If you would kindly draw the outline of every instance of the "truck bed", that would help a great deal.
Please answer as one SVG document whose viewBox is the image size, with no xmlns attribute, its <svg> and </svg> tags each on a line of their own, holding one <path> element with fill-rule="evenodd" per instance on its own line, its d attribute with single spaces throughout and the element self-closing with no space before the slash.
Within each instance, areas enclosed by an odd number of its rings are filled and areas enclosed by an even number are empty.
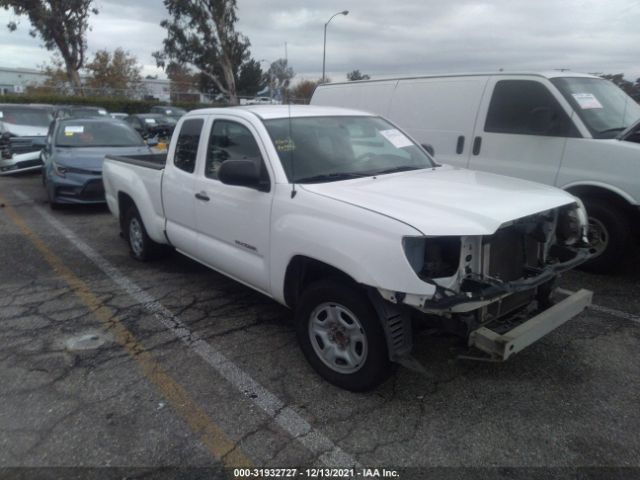
<svg viewBox="0 0 640 480">
<path fill-rule="evenodd" d="M 167 159 L 167 153 L 158 153 L 154 154 L 148 154 L 125 156 L 107 155 L 106 158 L 112 160 L 158 170 L 164 169 Z"/>
</svg>

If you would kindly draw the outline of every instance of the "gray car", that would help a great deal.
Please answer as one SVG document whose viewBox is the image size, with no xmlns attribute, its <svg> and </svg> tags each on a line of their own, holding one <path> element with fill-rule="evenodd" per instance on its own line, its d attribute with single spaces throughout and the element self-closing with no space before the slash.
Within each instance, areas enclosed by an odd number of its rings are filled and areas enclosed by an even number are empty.
<svg viewBox="0 0 640 480">
<path fill-rule="evenodd" d="M 139 134 L 127 123 L 107 117 L 95 117 L 78 119 L 70 118 L 55 121 L 52 125 L 42 156 L 44 164 L 42 174 L 50 205 L 53 210 L 61 204 L 95 204 L 104 202 L 104 189 L 102 181 L 102 165 L 105 155 L 138 155 L 152 152 Z"/>
</svg>

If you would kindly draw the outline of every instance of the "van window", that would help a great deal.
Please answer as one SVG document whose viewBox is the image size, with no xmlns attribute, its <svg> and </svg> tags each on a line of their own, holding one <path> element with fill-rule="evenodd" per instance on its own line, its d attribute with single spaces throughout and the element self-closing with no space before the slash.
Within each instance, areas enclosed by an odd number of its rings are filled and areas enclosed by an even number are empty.
<svg viewBox="0 0 640 480">
<path fill-rule="evenodd" d="M 264 181 L 268 182 L 268 175 L 257 143 L 252 133 L 244 126 L 236 122 L 223 120 L 216 120 L 213 125 L 208 145 L 207 156 L 205 167 L 205 177 L 212 179 L 217 179 L 220 165 L 227 160 L 252 160 L 259 163 Z"/>
<path fill-rule="evenodd" d="M 176 144 L 174 156 L 174 165 L 178 168 L 189 173 L 193 173 L 195 166 L 199 141 L 203 124 L 203 119 L 189 119 L 182 124 Z"/>
<path fill-rule="evenodd" d="M 539 82 L 524 80 L 502 80 L 497 82 L 493 94 L 489 108 L 485 125 L 485 132 L 532 135 L 568 137 L 579 137 L 577 130 L 566 113 L 546 87 Z"/>
</svg>

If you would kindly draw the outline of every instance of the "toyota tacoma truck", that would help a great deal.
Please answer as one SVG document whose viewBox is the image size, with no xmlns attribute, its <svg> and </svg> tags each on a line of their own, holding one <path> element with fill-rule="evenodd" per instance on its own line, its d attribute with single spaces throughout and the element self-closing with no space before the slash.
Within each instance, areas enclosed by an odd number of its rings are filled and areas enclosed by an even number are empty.
<svg viewBox="0 0 640 480">
<path fill-rule="evenodd" d="M 591 292 L 583 289 L 561 300 L 553 293 L 556 276 L 588 259 L 592 252 L 587 240 L 587 216 L 579 199 L 551 186 L 436 163 L 426 150 L 386 119 L 359 111 L 313 106 L 249 106 L 191 111 L 180 119 L 166 154 L 105 158 L 103 178 L 109 210 L 117 217 L 134 259 L 144 261 L 157 256 L 167 245 L 293 309 L 298 342 L 311 366 L 329 382 L 355 392 L 374 388 L 390 374 L 394 363 L 417 366 L 412 354 L 412 327 L 422 323 L 462 336 L 477 355 L 498 361 L 505 360 L 581 312 L 591 302 Z"/>
</svg>

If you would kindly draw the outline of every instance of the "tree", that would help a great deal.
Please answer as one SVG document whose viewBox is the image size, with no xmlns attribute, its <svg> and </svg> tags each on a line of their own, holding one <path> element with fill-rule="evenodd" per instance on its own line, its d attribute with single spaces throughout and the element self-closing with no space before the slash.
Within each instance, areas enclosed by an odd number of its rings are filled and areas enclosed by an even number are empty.
<svg viewBox="0 0 640 480">
<path fill-rule="evenodd" d="M 264 86 L 264 74 L 260 66 L 260 62 L 253 59 L 250 59 L 241 66 L 237 81 L 237 89 L 239 94 L 245 96 L 255 96 Z"/>
<path fill-rule="evenodd" d="M 624 78 L 624 74 L 620 73 L 616 74 L 607 74 L 597 73 L 594 75 L 597 75 L 612 82 L 626 92 L 626 93 L 637 101 L 640 101 L 640 78 L 636 79 L 635 83 Z"/>
<path fill-rule="evenodd" d="M 293 68 L 289 67 L 287 59 L 280 58 L 272 63 L 267 73 L 268 84 L 272 96 L 282 96 L 283 90 L 287 88 L 295 74 Z"/>
<path fill-rule="evenodd" d="M 132 93 L 142 93 L 143 86 L 141 72 L 141 67 L 138 63 L 137 58 L 121 48 L 118 48 L 112 53 L 106 50 L 101 50 L 96 53 L 93 59 L 86 67 L 88 75 L 87 86 L 91 88 L 93 92 L 103 95 L 128 95 Z"/>
<path fill-rule="evenodd" d="M 239 69 L 243 62 L 248 59 L 250 42 L 247 38 L 235 31 L 236 15 L 236 0 L 164 0 L 164 4 L 167 9 L 171 19 L 162 21 L 161 26 L 167 30 L 167 36 L 163 42 L 163 51 L 153 53 L 159 67 L 164 67 L 167 60 L 183 66 L 195 68 L 210 80 L 218 90 L 229 97 L 230 103 L 238 104 L 236 81 Z"/>
<path fill-rule="evenodd" d="M 309 103 L 314 92 L 317 86 L 321 83 L 321 79 L 315 81 L 309 80 L 303 80 L 290 90 L 289 94 L 292 100 L 296 103 Z"/>
<path fill-rule="evenodd" d="M 367 74 L 363 74 L 358 70 L 356 69 L 351 72 L 347 73 L 346 76 L 348 81 L 369 80 L 370 76 Z"/>
<path fill-rule="evenodd" d="M 200 80 L 200 75 L 196 73 L 191 72 L 189 68 L 174 62 L 170 62 L 165 69 L 170 82 L 170 97 L 173 102 L 187 101 L 188 102 L 196 102 L 200 101 L 199 90 Z"/>
<path fill-rule="evenodd" d="M 57 50 L 63 60 L 68 80 L 78 93 L 82 93 L 82 88 L 79 71 L 84 65 L 86 49 L 86 34 L 89 28 L 88 21 L 90 14 L 97 14 L 98 10 L 92 5 L 94 0 L 0 0 L 0 7 L 10 11 L 19 16 L 27 15 L 31 24 L 30 35 L 34 37 L 39 36 L 43 41 L 46 48 L 51 51 Z M 7 25 L 10 31 L 14 31 L 18 28 L 16 22 L 11 22 Z"/>
</svg>

